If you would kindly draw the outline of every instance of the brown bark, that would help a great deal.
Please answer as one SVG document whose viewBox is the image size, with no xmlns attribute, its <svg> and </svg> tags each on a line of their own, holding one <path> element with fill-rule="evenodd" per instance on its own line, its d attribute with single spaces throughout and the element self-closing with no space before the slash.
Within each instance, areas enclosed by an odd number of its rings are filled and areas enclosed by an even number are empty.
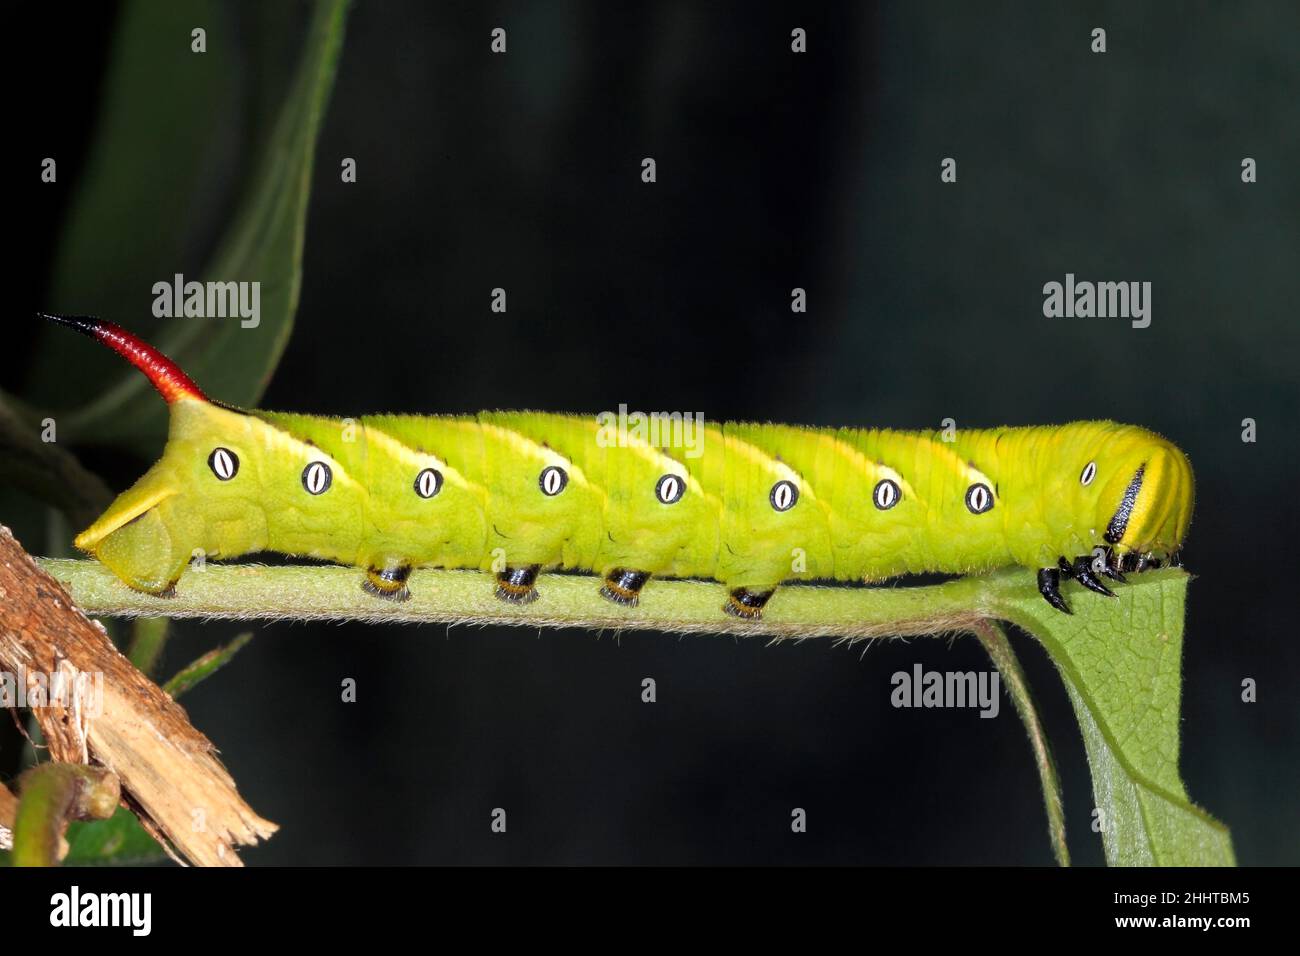
<svg viewBox="0 0 1300 956">
<path fill-rule="evenodd" d="M 53 761 L 100 764 L 117 774 L 122 784 L 124 802 L 154 835 L 167 840 L 185 860 L 198 865 L 242 865 L 233 847 L 255 843 L 275 833 L 277 826 L 259 817 L 241 798 L 231 777 L 215 756 L 215 746 L 190 723 L 184 710 L 117 651 L 100 625 L 87 619 L 73 604 L 64 589 L 27 555 L 6 527 L 0 526 L 0 667 L 31 684 L 32 675 L 63 676 L 71 688 L 81 684 L 81 691 L 30 709 L 41 727 Z M 102 708 L 96 706 L 97 691 L 102 687 Z"/>
<path fill-rule="evenodd" d="M 0 782 L 0 849 L 7 850 L 12 848 L 12 832 L 16 818 L 18 803 L 18 799 L 4 784 Z"/>
</svg>

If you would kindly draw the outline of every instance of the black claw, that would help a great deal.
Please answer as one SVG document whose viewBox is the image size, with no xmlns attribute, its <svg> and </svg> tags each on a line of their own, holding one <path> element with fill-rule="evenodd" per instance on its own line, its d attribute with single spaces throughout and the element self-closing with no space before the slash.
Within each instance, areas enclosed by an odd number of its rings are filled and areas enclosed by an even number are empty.
<svg viewBox="0 0 1300 956">
<path fill-rule="evenodd" d="M 1073 570 L 1074 576 L 1083 586 L 1096 593 L 1110 597 L 1115 597 L 1114 593 L 1096 578 L 1091 569 L 1091 556 L 1082 556 L 1076 560 Z"/>
<path fill-rule="evenodd" d="M 1127 579 L 1118 566 L 1108 562 L 1102 569 L 1102 572 L 1106 577 L 1119 583 L 1126 583 Z"/>
<path fill-rule="evenodd" d="M 1180 551 L 1174 551 L 1169 558 L 1169 562 L 1170 566 L 1179 568 L 1183 567 L 1183 561 Z"/>
<path fill-rule="evenodd" d="M 1050 605 L 1059 611 L 1068 614 L 1072 613 L 1070 609 L 1059 592 L 1061 576 L 1060 568 L 1044 568 L 1039 570 L 1037 580 L 1039 592 Z"/>
</svg>

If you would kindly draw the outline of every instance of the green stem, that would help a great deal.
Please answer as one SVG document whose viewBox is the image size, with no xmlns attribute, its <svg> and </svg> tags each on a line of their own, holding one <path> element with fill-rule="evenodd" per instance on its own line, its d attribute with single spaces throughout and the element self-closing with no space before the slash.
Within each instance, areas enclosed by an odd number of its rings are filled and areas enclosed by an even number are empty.
<svg viewBox="0 0 1300 956">
<path fill-rule="evenodd" d="M 739 620 L 722 612 L 726 591 L 721 583 L 652 579 L 643 593 L 639 608 L 622 608 L 598 596 L 599 580 L 588 575 L 550 574 L 539 578 L 540 600 L 519 607 L 496 600 L 490 578 L 478 571 L 416 570 L 409 579 L 410 601 L 389 602 L 364 592 L 358 570 L 335 566 L 207 565 L 203 570 L 191 569 L 182 576 L 173 598 L 161 598 L 130 590 L 99 562 L 44 559 L 42 566 L 68 588 L 74 601 L 90 615 L 135 617 L 363 620 L 381 622 L 505 624 L 765 636 L 773 638 L 822 636 L 855 639 L 969 631 L 1003 602 L 1035 591 L 1032 574 L 1020 569 L 964 578 L 933 586 L 909 588 L 824 587 L 796 585 L 781 587 L 760 621 Z"/>
<path fill-rule="evenodd" d="M 14 825 L 12 863 L 17 866 L 56 866 L 60 861 L 63 835 L 70 820 L 85 818 L 106 819 L 112 815 L 120 799 L 120 785 L 117 777 L 105 769 L 73 764 L 44 764 L 25 772 L 20 782 L 21 796 Z"/>
<path fill-rule="evenodd" d="M 1019 661 L 1003 629 L 994 622 L 984 621 L 976 624 L 973 630 L 1000 673 L 1017 712 L 1021 718 L 1031 745 L 1040 779 L 1048 820 L 1051 843 L 1058 864 L 1064 867 L 1070 865 L 1060 782 L 1045 732 Z"/>
</svg>

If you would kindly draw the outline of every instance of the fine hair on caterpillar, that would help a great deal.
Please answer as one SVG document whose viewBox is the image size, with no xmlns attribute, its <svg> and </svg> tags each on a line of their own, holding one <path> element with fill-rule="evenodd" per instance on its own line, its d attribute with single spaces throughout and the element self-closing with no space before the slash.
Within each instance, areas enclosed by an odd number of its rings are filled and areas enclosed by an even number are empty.
<svg viewBox="0 0 1300 956">
<path fill-rule="evenodd" d="M 42 315 L 109 345 L 147 375 L 169 405 L 169 436 L 160 459 L 75 540 L 129 586 L 153 594 L 171 594 L 195 551 L 217 560 L 265 551 L 327 560 L 364 569 L 360 585 L 378 600 L 405 600 L 413 567 L 472 568 L 488 573 L 497 599 L 520 605 L 546 599 L 537 586 L 538 572 L 551 569 L 589 570 L 601 576 L 600 595 L 619 605 L 635 606 L 654 577 L 715 579 L 728 589 L 721 612 L 757 619 L 782 584 L 792 580 L 879 581 L 915 573 L 968 574 L 1014 565 L 1032 569 L 1045 601 L 1069 614 L 1062 584 L 1070 579 L 1099 596 L 1114 596 L 1107 583 L 1176 557 L 1190 523 L 1194 494 L 1191 464 L 1176 446 L 1145 428 L 1108 421 L 935 432 L 698 422 L 697 442 L 673 442 L 670 428 L 656 435 L 625 429 L 612 441 L 604 416 L 495 411 L 459 416 L 372 415 L 345 419 L 233 408 L 210 400 L 173 362 L 129 332 L 96 318 Z"/>
</svg>

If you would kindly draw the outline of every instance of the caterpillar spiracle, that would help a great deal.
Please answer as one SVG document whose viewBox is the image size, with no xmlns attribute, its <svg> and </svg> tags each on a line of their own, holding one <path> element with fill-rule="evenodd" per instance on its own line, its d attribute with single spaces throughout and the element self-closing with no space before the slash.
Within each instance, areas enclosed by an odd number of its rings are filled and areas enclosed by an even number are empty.
<svg viewBox="0 0 1300 956">
<path fill-rule="evenodd" d="M 495 594 L 505 602 L 537 601 L 536 577 L 543 568 L 595 571 L 605 599 L 634 606 L 652 576 L 715 579 L 728 588 L 724 612 L 757 619 L 781 583 L 793 579 L 874 582 L 921 571 L 962 574 L 1018 565 L 1034 570 L 1042 597 L 1066 614 L 1061 583 L 1070 578 L 1099 595 L 1114 595 L 1101 578 L 1123 582 L 1124 573 L 1176 558 L 1191 518 L 1194 479 L 1187 457 L 1173 444 L 1144 428 L 1105 421 L 941 433 L 734 423 L 705 425 L 699 456 L 642 441 L 601 442 L 597 416 L 498 411 L 456 416 L 380 415 L 343 419 L 233 408 L 211 400 L 162 353 L 114 324 L 91 318 L 44 315 L 105 343 L 141 370 L 169 403 L 169 435 L 161 458 L 74 541 L 134 590 L 169 596 L 195 553 L 222 559 L 266 551 L 317 558 L 365 569 L 361 585 L 378 599 L 405 600 L 409 573 L 416 567 L 468 568 L 494 573 Z"/>
</svg>

